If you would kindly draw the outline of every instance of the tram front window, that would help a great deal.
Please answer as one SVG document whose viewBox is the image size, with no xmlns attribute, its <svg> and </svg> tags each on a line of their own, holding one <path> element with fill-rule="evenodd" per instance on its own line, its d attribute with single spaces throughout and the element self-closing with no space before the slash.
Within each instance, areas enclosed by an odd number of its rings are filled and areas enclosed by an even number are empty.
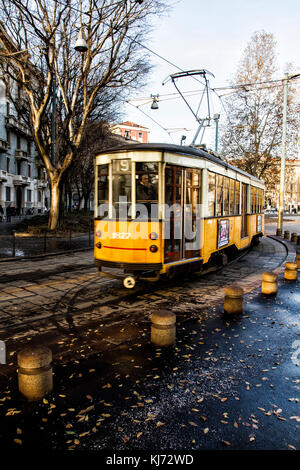
<svg viewBox="0 0 300 470">
<path fill-rule="evenodd" d="M 154 163 L 136 162 L 136 217 L 141 218 L 147 219 L 151 218 L 154 219 L 158 218 L 158 164 Z"/>
<path fill-rule="evenodd" d="M 122 160 L 113 160 L 112 165 L 112 189 L 113 199 L 112 199 L 114 211 L 115 211 L 114 216 L 119 217 L 117 218 L 127 219 L 128 215 L 129 208 L 131 204 L 131 179 L 132 165 L 130 159 L 126 159 Z"/>
</svg>

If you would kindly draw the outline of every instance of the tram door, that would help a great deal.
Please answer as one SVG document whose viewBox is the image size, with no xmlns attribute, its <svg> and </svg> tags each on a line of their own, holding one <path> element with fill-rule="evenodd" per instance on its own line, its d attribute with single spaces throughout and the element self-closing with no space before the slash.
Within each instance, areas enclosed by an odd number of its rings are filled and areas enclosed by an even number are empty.
<svg viewBox="0 0 300 470">
<path fill-rule="evenodd" d="M 183 203 L 183 182 L 184 170 L 179 167 L 167 165 L 165 171 L 165 247 L 164 251 L 165 263 L 176 261 L 182 258 L 182 247 L 183 213 L 182 209 Z"/>
<path fill-rule="evenodd" d="M 243 238 L 247 236 L 247 185 L 243 183 L 241 185 L 241 238 Z"/>
<path fill-rule="evenodd" d="M 184 197 L 183 226 L 184 236 L 183 257 L 188 259 L 200 256 L 200 209 L 201 187 L 201 171 L 196 169 L 186 169 L 185 172 Z"/>
<path fill-rule="evenodd" d="M 193 170 L 172 166 L 166 166 L 165 175 L 165 263 L 176 261 L 183 258 L 188 259 L 195 257 L 200 256 L 200 243 L 199 239 L 200 227 L 200 205 L 201 183 L 201 174 L 200 170 Z"/>
</svg>

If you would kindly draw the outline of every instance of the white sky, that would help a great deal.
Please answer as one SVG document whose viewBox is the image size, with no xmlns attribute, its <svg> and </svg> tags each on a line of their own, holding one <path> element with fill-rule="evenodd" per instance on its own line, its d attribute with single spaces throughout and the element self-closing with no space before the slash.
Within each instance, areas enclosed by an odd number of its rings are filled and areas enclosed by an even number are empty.
<svg viewBox="0 0 300 470">
<path fill-rule="evenodd" d="M 157 18 L 151 40 L 147 46 L 184 70 L 205 69 L 214 74 L 215 78 L 210 77 L 210 86 L 214 88 L 228 85 L 232 76 L 236 70 L 245 48 L 254 32 L 263 30 L 274 35 L 277 46 L 279 73 L 277 78 L 282 78 L 286 62 L 292 62 L 300 72 L 300 4 L 298 0 L 214 0 L 210 2 L 199 0 L 175 0 L 170 16 Z M 186 128 L 190 131 L 180 130 L 170 136 L 149 118 L 131 105 L 127 105 L 125 119 L 150 128 L 150 142 L 167 142 L 179 144 L 183 134 L 187 136 L 186 143 L 190 143 L 198 126 L 195 119 L 182 100 L 160 101 L 158 110 L 150 110 L 151 102 L 139 108 L 166 129 L 175 128 Z M 162 87 L 162 82 L 169 75 L 180 71 L 151 54 L 153 70 L 147 81 L 147 86 L 140 92 L 130 98 L 148 97 L 152 95 L 164 95 L 177 92 L 170 81 Z M 177 82 L 180 89 L 192 90 L 199 89 L 200 84 L 189 78 Z M 213 149 L 215 130 L 213 126 L 206 130 L 203 142 Z M 224 111 L 218 98 L 214 97 L 212 104 L 212 115 L 219 112 L 224 118 Z M 200 97 L 190 98 L 190 103 L 196 111 Z M 200 117 L 206 117 L 207 112 L 204 106 L 200 108 Z"/>
</svg>

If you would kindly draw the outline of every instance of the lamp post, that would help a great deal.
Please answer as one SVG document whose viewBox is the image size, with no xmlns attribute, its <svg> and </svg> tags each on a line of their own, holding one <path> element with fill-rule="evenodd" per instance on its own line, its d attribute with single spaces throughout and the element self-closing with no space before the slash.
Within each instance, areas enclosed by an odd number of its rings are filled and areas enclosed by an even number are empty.
<svg viewBox="0 0 300 470">
<path fill-rule="evenodd" d="M 277 235 L 282 236 L 283 224 L 284 203 L 285 181 L 285 177 L 286 155 L 286 139 L 287 109 L 288 87 L 288 82 L 289 80 L 300 76 L 300 74 L 296 74 L 290 75 L 286 72 L 283 81 L 284 88 L 283 111 L 283 121 L 282 134 L 281 157 L 280 182 L 279 197 L 278 218 L 277 231 Z"/>
</svg>

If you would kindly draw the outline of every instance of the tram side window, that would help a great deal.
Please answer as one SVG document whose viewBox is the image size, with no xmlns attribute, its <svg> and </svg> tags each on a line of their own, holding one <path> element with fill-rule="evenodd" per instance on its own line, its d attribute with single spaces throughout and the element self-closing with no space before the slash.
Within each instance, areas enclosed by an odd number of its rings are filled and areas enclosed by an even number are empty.
<svg viewBox="0 0 300 470">
<path fill-rule="evenodd" d="M 251 187 L 251 213 L 260 213 L 262 212 L 263 198 L 263 190 L 255 187 Z"/>
<path fill-rule="evenodd" d="M 229 194 L 230 184 L 230 180 L 228 177 L 224 177 L 224 181 L 223 196 L 223 215 L 227 215 L 226 216 L 230 214 L 229 207 Z"/>
<path fill-rule="evenodd" d="M 121 160 L 112 160 L 112 179 L 113 201 L 113 206 L 115 210 L 115 216 L 127 219 L 128 216 L 128 211 L 130 206 L 131 200 L 131 161 L 127 159 Z"/>
<path fill-rule="evenodd" d="M 158 218 L 158 164 L 153 162 L 154 163 L 144 162 L 136 162 L 136 203 L 144 206 L 145 211 L 140 211 L 137 207 L 138 217 L 145 217 Z"/>
<path fill-rule="evenodd" d="M 109 194 L 108 185 L 108 166 L 107 164 L 105 165 L 99 165 L 98 168 L 98 203 L 108 203 Z"/>
<path fill-rule="evenodd" d="M 217 175 L 217 182 L 216 201 L 216 216 L 222 216 L 223 214 L 223 176 L 219 175 Z"/>
<path fill-rule="evenodd" d="M 107 164 L 105 165 L 99 165 L 97 169 L 97 177 L 98 181 L 97 183 L 98 187 L 97 202 L 98 203 L 97 216 L 101 215 L 99 211 L 101 203 L 102 204 L 108 204 L 109 196 L 108 172 L 108 166 Z"/>
<path fill-rule="evenodd" d="M 208 215 L 211 217 L 215 216 L 215 212 L 216 192 L 216 174 L 209 172 L 208 175 Z"/>
<path fill-rule="evenodd" d="M 240 213 L 240 182 L 239 182 L 235 180 L 235 207 L 234 214 L 237 215 Z"/>
<path fill-rule="evenodd" d="M 235 214 L 235 180 L 231 179 L 230 180 L 230 198 L 229 207 L 229 211 L 231 215 Z"/>
</svg>

